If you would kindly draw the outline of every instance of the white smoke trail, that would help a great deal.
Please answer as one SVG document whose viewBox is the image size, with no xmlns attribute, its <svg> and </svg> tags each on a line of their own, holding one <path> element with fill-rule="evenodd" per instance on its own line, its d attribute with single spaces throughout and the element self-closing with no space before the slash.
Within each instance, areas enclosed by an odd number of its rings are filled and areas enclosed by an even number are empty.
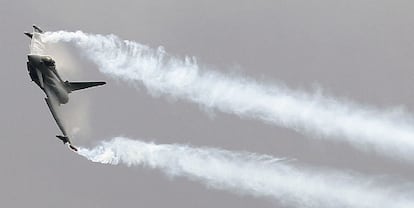
<svg viewBox="0 0 414 208">
<path fill-rule="evenodd" d="M 155 50 L 135 42 L 122 40 L 113 35 L 96 35 L 79 32 L 69 32 L 61 31 L 46 34 L 42 39 L 47 42 L 69 42 L 77 46 L 86 57 L 97 64 L 100 71 L 109 76 L 124 80 L 134 85 L 142 84 L 153 94 L 165 94 L 199 104 L 205 107 L 237 115 L 246 118 L 258 119 L 285 127 L 312 134 L 322 138 L 346 142 L 362 150 L 373 151 L 393 158 L 414 161 L 414 129 L 411 125 L 413 118 L 398 111 L 390 111 L 384 112 L 365 106 L 361 106 L 348 102 L 343 102 L 317 94 L 309 94 L 297 91 L 293 91 L 276 85 L 263 85 L 251 80 L 239 77 L 230 77 L 220 73 L 206 69 L 201 70 L 195 59 L 188 57 L 181 59 L 168 55 L 162 47 Z"/>
<path fill-rule="evenodd" d="M 46 54 L 44 52 L 45 48 L 43 43 L 41 39 L 41 34 L 37 32 L 33 31 L 31 40 L 29 48 L 30 50 L 30 54 L 37 55 L 42 55 Z"/>
<path fill-rule="evenodd" d="M 158 169 L 170 176 L 186 177 L 191 180 L 200 182 L 211 188 L 226 190 L 242 194 L 247 194 L 260 197 L 269 197 L 277 200 L 284 205 L 298 207 L 312 207 L 321 208 L 328 207 L 379 208 L 383 207 L 406 208 L 414 207 L 412 191 L 405 191 L 401 188 L 376 183 L 372 178 L 367 178 L 353 174 L 345 174 L 332 171 L 315 171 L 305 168 L 296 168 L 289 164 L 271 156 L 248 153 L 240 153 L 210 148 L 196 148 L 180 145 L 160 145 L 127 139 L 119 137 L 91 149 L 79 148 L 79 154 L 95 162 L 114 165 L 123 164 L 130 166 L 140 166 Z"/>
</svg>

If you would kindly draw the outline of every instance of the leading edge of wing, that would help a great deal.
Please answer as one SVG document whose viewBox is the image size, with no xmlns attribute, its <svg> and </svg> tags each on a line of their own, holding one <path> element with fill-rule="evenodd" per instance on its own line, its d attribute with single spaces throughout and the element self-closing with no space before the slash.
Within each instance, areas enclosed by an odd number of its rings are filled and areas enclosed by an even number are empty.
<svg viewBox="0 0 414 208">
<path fill-rule="evenodd" d="M 52 99 L 56 99 L 52 94 L 46 85 L 45 85 L 44 89 L 47 96 L 47 98 L 45 98 L 45 100 L 54 119 L 59 128 L 64 136 L 67 137 L 67 133 L 61 120 L 59 116 L 56 108 L 58 107 L 57 101 Z"/>
</svg>

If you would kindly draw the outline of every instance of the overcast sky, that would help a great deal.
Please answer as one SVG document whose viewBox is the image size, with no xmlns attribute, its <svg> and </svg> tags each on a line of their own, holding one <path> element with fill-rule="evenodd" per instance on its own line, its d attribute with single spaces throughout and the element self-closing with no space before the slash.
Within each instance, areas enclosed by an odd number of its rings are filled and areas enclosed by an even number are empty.
<svg viewBox="0 0 414 208">
<path fill-rule="evenodd" d="M 74 207 L 167 207 L 281 207 L 278 202 L 267 198 L 255 198 L 210 189 L 200 184 L 180 178 L 172 180 L 156 170 L 94 164 L 69 151 L 54 137 L 59 131 L 43 99 L 45 94 L 29 79 L 26 67 L 29 40 L 22 32 L 31 30 L 31 25 L 36 24 L 46 30 L 82 30 L 90 33 L 115 34 L 124 39 L 133 40 L 153 47 L 164 46 L 170 54 L 181 56 L 189 55 L 197 57 L 199 62 L 227 74 L 235 73 L 268 83 L 282 83 L 290 88 L 312 93 L 321 88 L 329 95 L 384 109 L 399 107 L 414 113 L 414 13 L 414 2 L 406 0 L 385 1 L 357 0 L 338 1 L 326 0 L 269 0 L 247 1 L 241 0 L 209 1 L 80 1 L 22 1 L 0 0 L 0 24 L 2 28 L 0 38 L 1 69 L 0 140 L 0 200 L 3 207 Z M 104 87 L 73 93 L 68 108 L 72 118 L 87 117 L 81 129 L 82 139 L 73 139 L 75 144 L 90 146 L 119 135 L 160 143 L 179 143 L 269 154 L 278 157 L 296 158 L 298 164 L 316 167 L 326 167 L 346 171 L 355 171 L 374 176 L 389 175 L 404 180 L 414 180 L 414 166 L 394 161 L 373 153 L 363 153 L 345 144 L 312 139 L 291 130 L 218 112 L 212 116 L 196 105 L 163 97 L 153 98 L 143 88 L 137 90 L 99 73 L 96 67 L 69 49 L 71 64 L 65 68 L 76 67 L 77 73 L 67 73 L 65 78 L 78 81 L 103 80 L 109 83 Z M 74 110 L 84 105 L 88 106 L 78 112 Z"/>
</svg>

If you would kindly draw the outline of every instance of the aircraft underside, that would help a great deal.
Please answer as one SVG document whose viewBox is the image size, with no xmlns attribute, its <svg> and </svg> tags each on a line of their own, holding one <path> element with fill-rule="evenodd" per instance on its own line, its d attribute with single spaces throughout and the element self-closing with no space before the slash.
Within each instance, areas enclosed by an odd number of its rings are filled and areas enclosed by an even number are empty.
<svg viewBox="0 0 414 208">
<path fill-rule="evenodd" d="M 63 135 L 57 135 L 56 137 L 69 147 L 72 151 L 77 151 L 77 148 L 72 145 L 62 121 L 62 119 L 58 112 L 59 106 L 62 104 L 66 104 L 69 100 L 69 93 L 75 91 L 106 84 L 105 82 L 75 82 L 63 81 L 59 75 L 53 58 L 43 53 L 44 46 L 39 37 L 44 32 L 39 28 L 33 25 L 33 32 L 31 33 L 25 32 L 24 34 L 31 38 L 30 54 L 28 56 L 27 68 L 31 79 L 34 82 L 45 92 L 46 96 L 45 100 L 56 123 Z"/>
</svg>

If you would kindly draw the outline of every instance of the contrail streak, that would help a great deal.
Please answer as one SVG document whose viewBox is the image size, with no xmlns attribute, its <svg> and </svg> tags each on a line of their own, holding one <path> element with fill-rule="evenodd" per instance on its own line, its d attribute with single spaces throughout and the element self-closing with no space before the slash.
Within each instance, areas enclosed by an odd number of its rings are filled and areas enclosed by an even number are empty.
<svg viewBox="0 0 414 208">
<path fill-rule="evenodd" d="M 414 121 L 411 115 L 407 115 L 397 110 L 381 111 L 373 108 L 322 96 L 323 95 L 290 90 L 282 86 L 260 84 L 247 78 L 230 76 L 202 67 L 196 62 L 195 58 L 186 57 L 182 59 L 167 54 L 163 48 L 153 49 L 135 42 L 122 40 L 113 35 L 96 35 L 79 32 L 70 32 L 60 31 L 46 34 L 42 39 L 46 42 L 69 42 L 77 46 L 86 57 L 98 65 L 100 71 L 109 76 L 126 81 L 133 85 L 143 84 L 151 94 L 164 94 L 189 101 L 210 109 L 216 109 L 223 112 L 237 115 L 244 118 L 257 119 L 270 123 L 313 135 L 313 138 L 318 138 L 346 142 L 361 150 L 378 153 L 397 159 L 414 162 L 414 129 L 411 125 Z"/>
<path fill-rule="evenodd" d="M 102 144 L 92 149 L 80 148 L 78 153 L 92 161 L 111 165 L 123 164 L 130 166 L 141 166 L 160 170 L 170 176 L 184 177 L 190 180 L 199 182 L 210 188 L 225 190 L 241 194 L 246 194 L 258 197 L 265 197 L 272 198 L 289 207 L 304 207 L 329 208 L 333 207 L 374 208 L 388 207 L 401 208 L 410 208 L 414 207 L 412 191 L 405 191 L 400 187 L 394 187 L 384 184 L 378 184 L 374 179 L 350 174 L 339 173 L 334 171 L 313 170 L 306 168 L 296 168 L 285 161 L 266 155 L 260 155 L 243 152 L 232 152 L 220 149 L 208 148 L 195 148 L 187 146 L 173 144 L 169 145 L 160 145 L 118 137 Z"/>
</svg>

